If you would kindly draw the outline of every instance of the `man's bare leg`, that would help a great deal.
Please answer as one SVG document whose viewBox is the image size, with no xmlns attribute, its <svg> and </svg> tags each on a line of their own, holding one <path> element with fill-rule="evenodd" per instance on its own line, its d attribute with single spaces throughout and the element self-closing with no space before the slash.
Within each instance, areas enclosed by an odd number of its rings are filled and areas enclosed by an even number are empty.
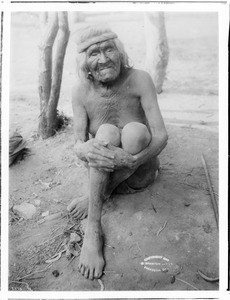
<svg viewBox="0 0 230 300">
<path fill-rule="evenodd" d="M 103 201 L 105 197 L 105 191 L 109 178 L 109 173 L 104 171 L 100 171 L 94 168 L 90 168 L 90 190 L 89 201 L 88 218 L 83 245 L 81 252 L 79 264 L 79 269 L 82 275 L 89 279 L 97 278 L 101 277 L 105 262 L 104 261 L 102 249 L 103 247 L 103 242 L 101 224 L 101 213 L 102 209 Z"/>
<path fill-rule="evenodd" d="M 104 124 L 99 127 L 96 136 L 97 139 L 102 140 L 108 142 L 112 145 L 117 147 L 120 145 L 121 139 L 120 133 L 119 129 L 115 126 L 110 124 Z M 67 207 L 67 209 L 73 217 L 80 219 L 84 219 L 88 215 L 89 197 L 87 196 L 82 196 L 84 197 L 74 199 Z M 87 164 L 88 172 L 89 175 L 90 173 L 90 169 Z M 107 193 L 107 198 L 111 195 Z"/>
<path fill-rule="evenodd" d="M 145 125 L 136 122 L 132 122 L 127 124 L 122 131 L 121 140 L 123 149 L 132 154 L 135 154 L 139 152 L 147 146 L 151 138 L 149 133 Z M 106 192 L 106 198 L 107 200 L 118 185 L 123 182 L 130 177 L 132 179 L 131 175 L 135 173 L 136 169 L 120 169 L 122 170 L 117 170 L 110 174 L 110 180 Z M 85 197 L 74 199 L 67 208 L 72 216 L 80 219 L 84 219 L 88 214 L 89 199 L 87 195 Z M 115 146 L 119 145 L 117 131 L 118 130 L 115 126 L 108 124 L 103 124 L 99 129 L 96 137 L 102 140 L 104 135 L 105 141 L 109 141 L 111 143 Z M 146 173 L 143 173 L 142 177 L 145 177 Z M 129 181 L 134 183 L 134 179 Z"/>
<path fill-rule="evenodd" d="M 89 203 L 88 220 L 85 232 L 85 235 L 79 263 L 79 269 L 82 275 L 89 279 L 97 278 L 101 277 L 105 263 L 103 256 L 103 244 L 101 224 L 101 214 L 103 202 L 107 196 L 109 188 L 110 173 L 100 170 L 94 168 L 90 168 L 90 188 Z M 136 170 L 120 170 L 120 172 L 123 176 L 123 178 L 116 176 L 117 180 L 116 185 L 113 180 L 112 189 L 116 187 L 121 181 L 126 179 Z M 143 130 L 139 136 L 144 148 L 146 147 L 150 140 L 150 136 L 149 135 L 144 143 L 143 140 Z M 128 145 L 132 145 L 132 151 L 136 151 L 133 148 L 134 144 L 130 143 Z M 115 126 L 114 130 L 118 130 Z M 138 139 L 138 134 L 136 138 Z"/>
<path fill-rule="evenodd" d="M 106 197 L 106 192 L 109 181 L 110 173 L 105 171 L 90 167 L 89 170 L 89 185 L 90 193 L 89 191 L 88 214 L 88 218 L 83 245 L 81 252 L 79 264 L 79 269 L 82 275 L 86 278 L 92 279 L 101 277 L 102 273 L 105 263 L 103 256 L 103 242 L 101 224 L 101 214 L 103 202 Z M 120 134 L 118 128 L 112 125 L 107 126 L 103 125 L 99 129 L 96 135 L 96 138 L 102 140 L 115 143 L 113 144 L 120 144 Z M 118 141 L 113 140 L 116 133 Z"/>
<path fill-rule="evenodd" d="M 81 198 L 77 198 L 73 200 L 67 208 L 71 215 L 72 216 L 79 219 L 83 219 L 87 217 L 88 213 L 89 202 L 89 198 L 88 195 L 86 196 L 82 196 Z M 117 170 L 110 174 L 110 178 L 107 189 L 106 191 L 104 200 L 108 199 L 112 193 L 115 188 L 122 182 L 124 181 L 132 175 L 135 171 L 135 169 L 132 170 L 128 169 L 123 169 L 121 170 Z"/>
</svg>

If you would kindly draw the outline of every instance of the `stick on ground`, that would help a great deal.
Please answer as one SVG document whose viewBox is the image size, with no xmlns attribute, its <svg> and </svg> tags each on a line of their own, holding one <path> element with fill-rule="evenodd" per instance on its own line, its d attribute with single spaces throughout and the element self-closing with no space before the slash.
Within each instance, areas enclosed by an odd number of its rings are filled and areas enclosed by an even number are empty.
<svg viewBox="0 0 230 300">
<path fill-rule="evenodd" d="M 28 274 L 24 276 L 17 279 L 17 281 L 21 281 L 21 280 L 31 276 L 35 274 L 41 273 L 46 271 L 51 267 L 52 263 L 50 264 L 45 268 L 39 271 L 36 271 Z"/>
<path fill-rule="evenodd" d="M 158 236 L 159 235 L 161 231 L 163 231 L 166 226 L 168 221 L 165 221 L 164 225 L 160 227 L 161 228 L 157 231 L 156 235 Z"/>
<path fill-rule="evenodd" d="M 207 167 L 205 159 L 203 154 L 202 153 L 201 158 L 202 162 L 205 173 L 208 186 L 210 195 L 213 208 L 216 221 L 217 225 L 217 228 L 219 228 L 219 217 L 218 208 L 215 196 L 213 190 L 209 173 Z"/>
<path fill-rule="evenodd" d="M 193 289 L 198 290 L 200 290 L 194 286 L 193 285 L 189 283 L 184 280 L 180 279 L 176 277 L 175 279 L 184 283 L 192 287 Z"/>
</svg>

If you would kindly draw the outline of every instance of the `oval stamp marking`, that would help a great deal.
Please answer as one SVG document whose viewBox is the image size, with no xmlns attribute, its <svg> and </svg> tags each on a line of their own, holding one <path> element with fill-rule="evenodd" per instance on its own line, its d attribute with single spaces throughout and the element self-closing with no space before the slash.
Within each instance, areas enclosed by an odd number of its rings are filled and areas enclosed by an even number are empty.
<svg viewBox="0 0 230 300">
<path fill-rule="evenodd" d="M 144 268 L 145 269 L 152 272 L 165 272 L 163 273 L 169 272 L 171 271 L 173 267 L 173 263 L 171 263 L 169 259 L 163 256 L 157 255 L 153 255 L 155 256 L 150 256 L 144 259 L 144 261 L 140 263 Z"/>
</svg>

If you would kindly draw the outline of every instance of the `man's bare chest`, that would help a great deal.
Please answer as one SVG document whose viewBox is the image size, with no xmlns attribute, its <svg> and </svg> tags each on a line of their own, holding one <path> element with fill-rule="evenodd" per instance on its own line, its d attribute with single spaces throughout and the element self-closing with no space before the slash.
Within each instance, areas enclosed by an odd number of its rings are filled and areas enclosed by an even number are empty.
<svg viewBox="0 0 230 300">
<path fill-rule="evenodd" d="M 108 93 L 103 95 L 93 94 L 89 93 L 85 103 L 87 113 L 90 119 L 93 118 L 97 118 L 102 116 L 114 114 L 118 115 L 122 115 L 125 111 L 127 114 L 130 110 L 132 112 L 138 110 L 140 105 L 140 98 L 137 94 L 127 91 L 119 91 L 121 92 Z"/>
</svg>

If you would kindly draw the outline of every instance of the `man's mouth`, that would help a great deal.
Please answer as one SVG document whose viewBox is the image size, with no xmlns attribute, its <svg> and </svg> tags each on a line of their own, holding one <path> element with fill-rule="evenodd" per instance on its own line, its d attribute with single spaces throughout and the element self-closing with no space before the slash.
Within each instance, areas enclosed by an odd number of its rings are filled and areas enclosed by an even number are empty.
<svg viewBox="0 0 230 300">
<path fill-rule="evenodd" d="M 100 67 L 99 66 L 98 71 L 108 70 L 106 69 L 111 69 L 114 67 L 110 66 L 102 66 L 104 67 Z"/>
</svg>

